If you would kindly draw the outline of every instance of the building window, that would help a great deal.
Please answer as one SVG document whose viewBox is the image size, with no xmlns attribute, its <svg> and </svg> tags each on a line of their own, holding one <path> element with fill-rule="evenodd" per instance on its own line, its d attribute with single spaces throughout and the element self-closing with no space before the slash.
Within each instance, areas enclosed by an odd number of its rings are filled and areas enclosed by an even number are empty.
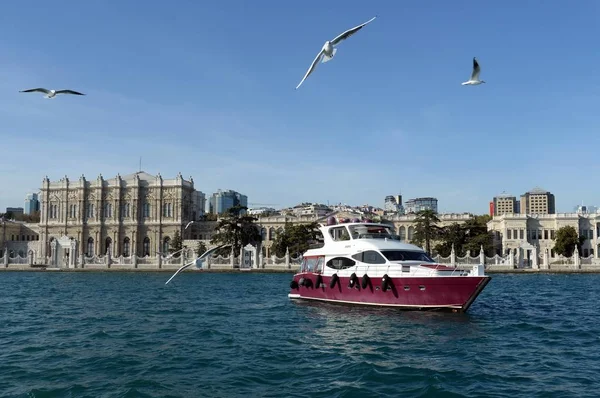
<svg viewBox="0 0 600 398">
<path fill-rule="evenodd" d="M 408 227 L 408 239 L 410 242 L 413 238 L 414 234 L 414 228 L 415 227 L 412 226 Z"/>
<path fill-rule="evenodd" d="M 269 240 L 274 240 L 275 238 L 275 230 L 272 226 L 270 229 L 269 227 Z"/>
<path fill-rule="evenodd" d="M 105 254 L 108 254 L 110 252 L 112 244 L 112 239 L 109 237 L 107 237 L 105 241 Z"/>
<path fill-rule="evenodd" d="M 76 218 L 77 216 L 77 207 L 75 204 L 71 204 L 69 207 L 68 217 L 71 218 Z"/>
<path fill-rule="evenodd" d="M 547 240 L 548 240 L 549 236 L 548 234 L 548 230 L 544 230 L 544 239 Z"/>
<path fill-rule="evenodd" d="M 50 209 L 49 207 L 50 212 L 49 217 L 50 219 L 54 219 L 58 218 L 58 208 L 57 204 L 50 204 Z"/>
<path fill-rule="evenodd" d="M 112 217 L 112 204 L 110 203 L 106 203 L 105 206 L 105 219 L 113 218 Z"/>
<path fill-rule="evenodd" d="M 399 229 L 399 237 L 401 241 L 407 240 L 406 239 L 406 230 L 405 226 L 401 226 Z"/>
<path fill-rule="evenodd" d="M 524 238 L 524 231 L 525 230 L 521 229 L 519 231 L 519 239 L 523 240 Z"/>
<path fill-rule="evenodd" d="M 150 241 L 149 237 L 145 237 L 143 241 L 143 256 L 150 256 Z"/>
<path fill-rule="evenodd" d="M 122 213 L 122 217 L 125 218 L 129 218 L 130 216 L 130 205 L 129 203 L 125 203 L 123 206 Z"/>
<path fill-rule="evenodd" d="M 129 257 L 130 255 L 130 239 L 127 237 L 124 238 L 123 247 L 123 256 L 125 257 Z"/>
<path fill-rule="evenodd" d="M 94 204 L 88 204 L 87 209 L 87 218 L 94 218 Z"/>
<path fill-rule="evenodd" d="M 163 217 L 169 217 L 167 218 L 173 217 L 172 212 L 172 204 L 170 203 L 165 203 L 163 206 Z"/>
<path fill-rule="evenodd" d="M 143 205 L 143 217 L 145 218 L 149 218 L 150 216 L 150 204 L 147 202 L 146 201 Z"/>
<path fill-rule="evenodd" d="M 94 239 L 91 237 L 88 238 L 87 247 L 87 255 L 88 257 L 92 257 L 94 254 Z"/>
<path fill-rule="evenodd" d="M 162 250 L 163 256 L 168 254 L 170 250 L 170 239 L 169 237 L 165 237 L 163 241 L 163 246 Z"/>
<path fill-rule="evenodd" d="M 508 229 L 507 232 L 507 239 L 510 239 L 508 240 L 512 239 L 512 230 Z"/>
</svg>

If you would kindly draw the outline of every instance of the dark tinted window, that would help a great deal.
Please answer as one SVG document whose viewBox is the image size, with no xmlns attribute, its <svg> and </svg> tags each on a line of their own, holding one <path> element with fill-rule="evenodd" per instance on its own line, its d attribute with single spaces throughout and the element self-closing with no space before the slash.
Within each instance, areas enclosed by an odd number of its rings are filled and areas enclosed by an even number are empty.
<svg viewBox="0 0 600 398">
<path fill-rule="evenodd" d="M 363 252 L 353 255 L 352 257 L 357 260 L 365 263 L 372 264 L 384 264 L 386 261 L 378 252 L 371 250 Z"/>
<path fill-rule="evenodd" d="M 403 250 L 382 250 L 382 254 L 390 261 L 413 261 L 434 262 L 434 260 L 430 258 L 427 254 L 423 252 Z"/>
<path fill-rule="evenodd" d="M 344 257 L 336 257 L 326 262 L 327 267 L 340 270 L 340 269 L 344 269 L 352 267 L 355 265 L 355 261 L 351 259 Z"/>
</svg>

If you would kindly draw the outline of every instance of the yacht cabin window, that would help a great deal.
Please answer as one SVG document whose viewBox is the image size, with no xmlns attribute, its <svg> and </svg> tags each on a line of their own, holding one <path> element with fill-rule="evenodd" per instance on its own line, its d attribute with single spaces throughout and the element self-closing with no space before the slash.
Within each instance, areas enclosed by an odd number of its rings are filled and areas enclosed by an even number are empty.
<svg viewBox="0 0 600 398">
<path fill-rule="evenodd" d="M 341 226 L 337 227 L 331 228 L 329 230 L 330 237 L 331 236 L 334 241 L 343 241 L 350 240 L 350 236 L 345 226 Z"/>
<path fill-rule="evenodd" d="M 356 263 L 355 261 L 349 258 L 345 257 L 335 257 L 326 262 L 326 266 L 333 269 L 340 270 L 353 267 Z"/>
<path fill-rule="evenodd" d="M 382 250 L 381 253 L 390 261 L 414 261 L 429 262 L 434 263 L 435 261 L 424 252 L 405 250 Z"/>
<path fill-rule="evenodd" d="M 368 250 L 354 255 L 352 257 L 357 260 L 368 264 L 385 264 L 386 262 L 385 258 L 380 254 L 376 251 L 372 250 Z"/>
</svg>

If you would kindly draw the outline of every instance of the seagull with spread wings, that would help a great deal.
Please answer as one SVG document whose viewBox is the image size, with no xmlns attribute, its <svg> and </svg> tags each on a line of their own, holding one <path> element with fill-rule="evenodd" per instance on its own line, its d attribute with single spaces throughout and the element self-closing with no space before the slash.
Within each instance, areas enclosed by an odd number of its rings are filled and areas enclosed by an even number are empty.
<svg viewBox="0 0 600 398">
<path fill-rule="evenodd" d="M 344 40 L 348 38 L 357 32 L 361 29 L 366 25 L 373 21 L 377 17 L 373 17 L 373 18 L 366 22 L 348 30 L 339 35 L 331 41 L 326 41 L 321 50 L 317 55 L 310 67 L 301 81 L 296 88 L 297 89 L 302 85 L 305 80 L 314 70 L 319 62 L 323 62 L 324 63 L 330 61 L 334 56 L 337 51 L 337 46 Z"/>
<path fill-rule="evenodd" d="M 84 96 L 85 94 L 72 90 L 67 89 L 61 90 L 51 90 L 44 88 L 32 88 L 34 89 L 29 89 L 20 91 L 21 93 L 40 92 L 46 94 L 44 98 L 51 99 L 57 96 L 55 95 L 62 94 L 68 94 Z"/>
<path fill-rule="evenodd" d="M 473 70 L 470 79 L 467 81 L 460 84 L 465 85 L 478 85 L 486 82 L 484 81 L 479 79 L 479 75 L 481 70 L 479 65 L 475 57 L 473 59 Z"/>
</svg>

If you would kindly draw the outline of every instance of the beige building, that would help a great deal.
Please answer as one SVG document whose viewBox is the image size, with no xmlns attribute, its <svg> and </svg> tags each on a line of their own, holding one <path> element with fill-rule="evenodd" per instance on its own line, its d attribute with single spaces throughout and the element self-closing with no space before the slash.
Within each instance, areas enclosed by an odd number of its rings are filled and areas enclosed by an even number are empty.
<svg viewBox="0 0 600 398">
<path fill-rule="evenodd" d="M 516 197 L 506 194 L 502 194 L 493 198 L 494 216 L 498 216 L 504 214 L 519 214 L 519 203 Z"/>
<path fill-rule="evenodd" d="M 557 214 L 538 214 L 534 215 L 516 214 L 507 214 L 495 217 L 487 223 L 488 229 L 494 233 L 496 247 L 503 255 L 512 251 L 520 253 L 522 258 L 528 258 L 532 252 L 541 253 L 548 251 L 551 258 L 555 257 L 552 250 L 557 229 L 570 225 L 576 229 L 580 236 L 584 236 L 586 239 L 579 254 L 583 257 L 593 256 L 597 259 L 600 246 L 600 241 L 598 237 L 600 233 L 600 213 L 581 214 L 573 213 L 559 213 Z"/>
<path fill-rule="evenodd" d="M 5 220 L 0 219 L 0 258 L 2 258 L 7 251 L 11 257 L 17 256 L 25 257 L 31 249 L 36 256 L 39 249 L 39 235 L 38 230 L 39 226 L 36 224 L 31 224 L 17 221 Z"/>
<path fill-rule="evenodd" d="M 158 252 L 167 252 L 171 241 L 178 231 L 183 238 L 188 237 L 191 231 L 183 231 L 188 222 L 196 220 L 202 213 L 197 192 L 194 188 L 194 179 L 184 180 L 180 173 L 175 179 L 163 179 L 160 175 L 154 176 L 141 171 L 128 175 L 105 179 L 100 175 L 94 180 L 89 181 L 82 175 L 77 181 L 71 181 L 65 176 L 62 180 L 52 182 L 46 177 L 43 181 L 40 198 L 41 221 L 39 227 L 42 257 L 48 259 L 51 252 L 51 242 L 56 239 L 62 248 L 53 263 L 64 263 L 69 256 L 85 256 L 104 255 L 109 251 L 112 256 L 129 256 L 134 253 L 138 256 L 153 256 Z"/>
<path fill-rule="evenodd" d="M 553 194 L 541 188 L 534 188 L 534 189 L 520 196 L 520 214 L 556 214 L 555 205 L 555 198 Z"/>
</svg>

